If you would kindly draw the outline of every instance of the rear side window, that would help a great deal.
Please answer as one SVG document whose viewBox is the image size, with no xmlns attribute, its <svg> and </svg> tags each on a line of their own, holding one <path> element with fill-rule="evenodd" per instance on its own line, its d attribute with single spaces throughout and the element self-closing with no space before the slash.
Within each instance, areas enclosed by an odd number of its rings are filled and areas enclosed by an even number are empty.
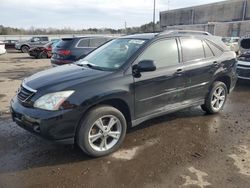
<svg viewBox="0 0 250 188">
<path fill-rule="evenodd" d="M 91 39 L 90 40 L 90 45 L 88 46 L 95 48 L 100 46 L 106 42 L 108 40 L 105 38 L 93 38 Z"/>
<path fill-rule="evenodd" d="M 222 50 L 217 47 L 212 43 L 208 41 L 207 42 L 209 46 L 213 52 L 215 56 L 219 56 L 223 53 Z"/>
<path fill-rule="evenodd" d="M 206 58 L 209 58 L 214 56 L 214 55 L 207 43 L 204 41 L 203 40 L 204 51 L 205 49 L 205 54 Z"/>
<path fill-rule="evenodd" d="M 48 41 L 48 37 L 40 37 L 40 40 L 43 41 Z"/>
<path fill-rule="evenodd" d="M 202 41 L 198 39 L 185 38 L 181 38 L 181 44 L 183 57 L 183 61 L 191 61 L 193 60 L 204 59 L 205 57 Z"/>
<path fill-rule="evenodd" d="M 83 39 L 79 40 L 79 41 L 77 45 L 77 47 L 81 48 L 85 47 L 89 47 L 89 44 L 90 40 L 88 39 Z"/>
<path fill-rule="evenodd" d="M 157 68 L 165 67 L 168 66 L 175 65 L 179 63 L 179 57 L 177 44 L 175 39 L 165 39 L 167 40 L 162 40 L 154 43 L 145 50 L 142 55 L 139 59 L 138 62 L 144 60 L 153 60 L 155 63 Z"/>
</svg>

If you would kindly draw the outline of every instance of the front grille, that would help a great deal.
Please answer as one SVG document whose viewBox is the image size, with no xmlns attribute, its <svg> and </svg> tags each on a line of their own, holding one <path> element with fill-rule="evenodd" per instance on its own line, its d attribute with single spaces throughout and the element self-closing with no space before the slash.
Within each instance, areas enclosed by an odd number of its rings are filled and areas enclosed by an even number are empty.
<svg viewBox="0 0 250 188">
<path fill-rule="evenodd" d="M 237 74 L 241 77 L 246 77 L 250 78 L 250 69 L 242 69 L 238 68 L 237 70 Z"/>
<path fill-rule="evenodd" d="M 238 64 L 238 67 L 242 67 L 249 68 L 250 70 L 250 64 L 248 65 Z"/>
<path fill-rule="evenodd" d="M 21 86 L 19 90 L 17 95 L 18 99 L 22 102 L 29 102 L 30 98 L 35 94 L 35 91 L 28 88 L 22 85 Z"/>
</svg>

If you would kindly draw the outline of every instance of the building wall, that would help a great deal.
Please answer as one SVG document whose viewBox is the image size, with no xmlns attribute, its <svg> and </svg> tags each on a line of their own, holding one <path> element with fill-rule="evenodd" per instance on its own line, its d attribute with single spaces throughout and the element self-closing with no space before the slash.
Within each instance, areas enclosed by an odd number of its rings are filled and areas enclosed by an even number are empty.
<svg viewBox="0 0 250 188">
<path fill-rule="evenodd" d="M 188 29 L 204 30 L 209 32 L 223 36 L 241 36 L 245 34 L 249 34 L 249 30 L 250 16 L 250 0 L 229 0 L 226 1 L 215 3 L 198 6 L 185 8 L 174 10 L 160 12 L 160 25 L 162 30 L 171 28 Z M 247 21 L 242 22 L 242 20 L 249 20 Z"/>
<path fill-rule="evenodd" d="M 223 37 L 230 36 L 234 37 L 239 36 L 244 36 L 248 34 L 250 34 L 250 20 L 248 21 L 229 22 L 216 22 L 207 24 L 203 24 L 185 25 L 167 26 L 168 27 L 164 29 L 170 30 L 174 30 L 178 29 L 185 30 L 193 30 L 206 31 L 218 36 L 225 36 Z"/>
</svg>

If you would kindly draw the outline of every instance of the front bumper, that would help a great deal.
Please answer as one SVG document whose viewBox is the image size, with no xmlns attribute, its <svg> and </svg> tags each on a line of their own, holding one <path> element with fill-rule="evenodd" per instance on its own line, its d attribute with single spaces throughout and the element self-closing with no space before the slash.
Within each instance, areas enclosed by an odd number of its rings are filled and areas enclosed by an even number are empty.
<svg viewBox="0 0 250 188">
<path fill-rule="evenodd" d="M 250 80 L 250 62 L 242 61 L 238 61 L 237 67 L 237 71 L 238 77 L 239 79 L 243 79 Z"/>
<path fill-rule="evenodd" d="M 21 50 L 21 45 L 15 45 L 15 49 L 17 50 Z"/>
<path fill-rule="evenodd" d="M 15 96 L 11 101 L 11 105 L 10 110 L 12 115 L 12 119 L 21 127 L 35 134 L 47 139 L 55 141 L 61 143 L 70 144 L 74 143 L 75 131 L 81 116 L 81 113 L 74 109 L 55 111 L 49 111 L 33 108 L 23 106 Z"/>
</svg>

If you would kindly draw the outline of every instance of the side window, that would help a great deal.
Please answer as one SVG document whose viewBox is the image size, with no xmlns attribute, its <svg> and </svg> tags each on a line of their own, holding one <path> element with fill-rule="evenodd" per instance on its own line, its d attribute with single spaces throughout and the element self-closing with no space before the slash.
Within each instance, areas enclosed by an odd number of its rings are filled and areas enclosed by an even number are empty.
<svg viewBox="0 0 250 188">
<path fill-rule="evenodd" d="M 183 61 L 189 61 L 201 59 L 204 59 L 205 57 L 202 41 L 198 39 L 184 38 L 179 39 L 181 40 L 182 51 L 183 57 Z"/>
<path fill-rule="evenodd" d="M 94 39 L 90 39 L 90 47 L 91 47 L 95 48 L 100 46 L 101 45 L 106 42 L 106 38 L 92 38 Z"/>
<path fill-rule="evenodd" d="M 89 39 L 81 39 L 78 43 L 77 47 L 83 48 L 84 47 L 89 47 Z"/>
<path fill-rule="evenodd" d="M 48 38 L 46 37 L 41 37 L 41 41 L 48 41 Z"/>
<path fill-rule="evenodd" d="M 204 51 L 205 49 L 205 54 L 206 58 L 209 58 L 214 56 L 213 53 L 208 45 L 205 41 L 203 41 Z"/>
<path fill-rule="evenodd" d="M 177 44 L 175 39 L 165 39 L 167 40 L 162 40 L 154 43 L 146 49 L 136 62 L 138 62 L 142 60 L 151 60 L 155 61 L 156 67 L 159 68 L 168 66 L 175 65 L 179 63 L 179 57 Z"/>
<path fill-rule="evenodd" d="M 41 41 L 40 40 L 40 38 L 36 37 L 34 37 L 32 41 L 35 42 Z"/>
<path fill-rule="evenodd" d="M 208 42 L 208 44 L 211 49 L 215 55 L 215 56 L 219 56 L 223 53 L 222 50 L 221 50 L 213 44 L 210 42 Z"/>
</svg>

